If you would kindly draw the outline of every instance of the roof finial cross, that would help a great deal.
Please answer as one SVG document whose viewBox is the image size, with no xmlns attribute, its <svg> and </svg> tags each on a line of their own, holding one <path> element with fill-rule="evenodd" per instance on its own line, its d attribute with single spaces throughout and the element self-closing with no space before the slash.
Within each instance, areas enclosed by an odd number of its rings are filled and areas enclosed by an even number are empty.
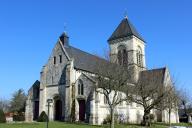
<svg viewBox="0 0 192 128">
<path fill-rule="evenodd" d="M 128 19 L 128 16 L 127 9 L 126 7 L 124 14 L 124 18 L 127 19 Z"/>
<path fill-rule="evenodd" d="M 67 23 L 64 23 L 64 33 L 67 33 Z"/>
</svg>

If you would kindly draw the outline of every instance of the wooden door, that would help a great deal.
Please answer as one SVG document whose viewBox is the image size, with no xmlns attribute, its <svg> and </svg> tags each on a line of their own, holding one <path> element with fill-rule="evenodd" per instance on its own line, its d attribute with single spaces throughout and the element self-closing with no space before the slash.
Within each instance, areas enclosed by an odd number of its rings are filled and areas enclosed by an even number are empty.
<svg viewBox="0 0 192 128">
<path fill-rule="evenodd" d="M 85 108 L 86 110 L 85 105 L 85 100 L 79 100 L 79 121 L 84 121 L 85 119 Z"/>
<path fill-rule="evenodd" d="M 62 120 L 62 101 L 60 100 L 56 100 L 55 107 L 55 120 Z"/>
</svg>

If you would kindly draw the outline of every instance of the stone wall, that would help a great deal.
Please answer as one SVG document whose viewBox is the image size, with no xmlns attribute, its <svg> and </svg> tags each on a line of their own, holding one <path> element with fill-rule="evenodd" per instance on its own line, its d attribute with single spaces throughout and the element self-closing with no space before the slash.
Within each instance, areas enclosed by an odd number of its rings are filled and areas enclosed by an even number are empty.
<svg viewBox="0 0 192 128">
<path fill-rule="evenodd" d="M 67 56 L 64 51 L 64 48 L 61 42 L 58 41 L 53 49 L 51 54 L 46 65 L 42 68 L 41 74 L 41 78 L 40 83 L 41 81 L 40 88 L 40 104 L 39 113 L 41 113 L 43 111 L 47 112 L 46 102 L 48 98 L 53 98 L 53 95 L 59 95 L 63 98 L 64 98 L 65 92 L 66 78 L 66 68 L 69 62 L 69 58 Z M 60 57 L 62 57 L 62 61 L 60 61 Z M 52 116 L 51 118 L 53 118 Z"/>
<path fill-rule="evenodd" d="M 33 94 L 33 89 L 32 88 L 28 91 L 28 95 L 26 103 L 25 112 L 25 121 L 28 122 L 32 122 L 33 120 L 33 104 L 32 100 Z"/>
</svg>

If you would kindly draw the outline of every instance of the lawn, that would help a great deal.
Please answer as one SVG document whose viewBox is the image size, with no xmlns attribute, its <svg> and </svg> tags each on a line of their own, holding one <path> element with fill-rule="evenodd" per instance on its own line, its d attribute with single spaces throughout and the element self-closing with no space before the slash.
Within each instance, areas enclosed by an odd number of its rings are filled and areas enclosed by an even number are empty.
<svg viewBox="0 0 192 128">
<path fill-rule="evenodd" d="M 0 124 L 0 128 L 46 128 L 46 123 L 13 123 L 11 124 Z M 81 124 L 71 124 L 60 122 L 50 122 L 49 124 L 49 128 L 102 128 L 98 126 L 93 126 Z"/>
<path fill-rule="evenodd" d="M 94 126 L 83 124 L 72 124 L 61 122 L 50 122 L 49 124 L 49 128 L 107 128 L 110 126 Z M 46 128 L 46 123 L 13 123 L 11 124 L 0 124 L 0 128 Z M 136 125 L 116 125 L 116 128 L 143 128 L 143 127 Z M 167 126 L 160 124 L 155 124 L 157 125 L 153 124 L 151 128 L 167 128 Z M 185 125 L 190 126 L 186 124 L 177 124 L 177 126 L 181 125 L 183 126 L 187 126 Z"/>
<path fill-rule="evenodd" d="M 0 128 L 46 128 L 46 123 L 15 123 L 13 124 L 0 124 Z M 89 128 L 91 127 L 87 125 L 73 124 L 69 124 L 61 122 L 50 122 L 49 124 L 49 128 Z M 96 126 L 95 128 L 97 128 Z"/>
</svg>

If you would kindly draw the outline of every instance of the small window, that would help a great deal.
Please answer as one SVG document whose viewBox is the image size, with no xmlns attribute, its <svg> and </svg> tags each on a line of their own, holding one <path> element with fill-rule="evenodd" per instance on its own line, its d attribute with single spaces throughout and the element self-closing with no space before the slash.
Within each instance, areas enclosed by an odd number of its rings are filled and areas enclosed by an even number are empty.
<svg viewBox="0 0 192 128">
<path fill-rule="evenodd" d="M 62 62 L 62 55 L 59 55 L 60 61 L 61 64 Z"/>
<path fill-rule="evenodd" d="M 104 104 L 108 104 L 108 101 L 106 96 L 104 94 Z"/>
<path fill-rule="evenodd" d="M 56 64 L 56 56 L 54 56 L 54 64 Z"/>
<path fill-rule="evenodd" d="M 79 79 L 78 88 L 78 94 L 80 95 L 84 95 L 84 86 L 82 81 L 80 80 Z"/>
</svg>

